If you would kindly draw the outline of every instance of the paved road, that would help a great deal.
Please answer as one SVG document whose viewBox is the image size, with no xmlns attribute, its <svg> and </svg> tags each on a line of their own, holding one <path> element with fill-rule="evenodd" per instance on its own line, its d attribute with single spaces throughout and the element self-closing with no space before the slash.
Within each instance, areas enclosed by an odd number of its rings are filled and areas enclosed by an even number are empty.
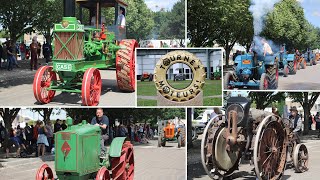
<svg viewBox="0 0 320 180">
<path fill-rule="evenodd" d="M 320 76 L 320 64 L 312 66 L 307 66 L 307 68 L 298 70 L 296 74 L 294 75 L 288 75 L 288 77 L 283 77 L 281 73 L 279 75 L 279 82 L 278 89 L 281 90 L 319 90 L 320 85 L 320 81 L 318 81 L 318 77 Z"/>
<path fill-rule="evenodd" d="M 302 180 L 300 179 L 309 180 L 314 180 L 319 179 L 320 173 L 320 139 L 316 138 L 311 138 L 314 140 L 304 140 L 303 143 L 307 146 L 309 153 L 309 171 L 302 174 L 295 173 L 293 169 L 287 169 L 285 170 L 283 179 L 287 180 Z M 207 175 L 204 170 L 201 163 L 201 157 L 200 152 L 201 140 L 202 136 L 199 136 L 198 140 L 193 143 L 194 147 L 188 150 L 188 158 L 187 156 L 188 165 L 187 172 L 188 170 L 188 175 L 187 179 L 189 180 L 193 179 L 202 180 L 212 180 Z M 233 174 L 232 179 L 243 180 L 255 180 L 255 174 L 253 170 L 253 166 L 251 166 L 247 163 L 242 163 L 237 171 Z"/>
<path fill-rule="evenodd" d="M 139 144 L 134 146 L 135 170 L 135 179 L 140 180 L 186 180 L 186 163 L 185 158 L 186 152 L 186 148 L 177 149 L 177 143 L 167 143 L 167 147 L 163 147 L 159 148 L 156 145 L 157 141 L 152 141 L 147 144 Z M 0 163 L 5 167 L 0 167 L 0 179 L 21 180 L 30 180 L 35 178 L 35 174 L 37 170 L 41 165 L 43 163 L 40 158 L 18 158 L 0 159 Z M 45 162 L 52 168 L 54 168 L 54 156 L 47 156 Z"/>
<path fill-rule="evenodd" d="M 33 78 L 36 71 L 31 71 L 26 67 L 24 67 L 22 61 L 20 63 L 23 67 L 9 72 L 9 71 L 2 69 L 0 72 L 0 98 L 1 106 L 41 106 L 36 101 L 33 94 L 32 88 Z M 135 92 L 127 93 L 119 91 L 117 87 L 116 76 L 115 70 L 100 70 L 102 78 L 102 91 L 99 106 L 135 106 Z M 81 106 L 81 98 L 80 94 L 74 93 L 63 93 L 57 92 L 52 102 L 45 106 Z"/>
</svg>

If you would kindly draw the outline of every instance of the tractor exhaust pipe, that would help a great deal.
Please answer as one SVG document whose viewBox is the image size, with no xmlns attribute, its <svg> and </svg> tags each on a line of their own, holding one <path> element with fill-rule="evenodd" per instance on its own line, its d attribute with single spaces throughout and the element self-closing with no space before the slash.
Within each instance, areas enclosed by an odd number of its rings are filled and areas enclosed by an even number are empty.
<svg viewBox="0 0 320 180">
<path fill-rule="evenodd" d="M 64 17 L 75 17 L 75 0 L 65 0 L 63 1 L 64 7 Z"/>
<path fill-rule="evenodd" d="M 227 133 L 226 141 L 227 141 L 226 149 L 229 150 L 230 150 L 230 146 L 232 146 L 236 144 L 237 142 L 237 136 L 238 132 L 237 125 L 237 112 L 232 110 L 232 111 L 229 112 L 228 117 L 228 128 L 226 129 Z M 230 136 L 230 125 L 232 121 L 232 131 Z"/>
</svg>

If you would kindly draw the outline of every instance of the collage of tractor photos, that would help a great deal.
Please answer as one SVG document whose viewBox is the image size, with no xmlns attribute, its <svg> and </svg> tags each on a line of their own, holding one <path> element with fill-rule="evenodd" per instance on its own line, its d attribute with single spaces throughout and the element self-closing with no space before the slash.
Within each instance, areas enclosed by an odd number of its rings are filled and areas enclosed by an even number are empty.
<svg viewBox="0 0 320 180">
<path fill-rule="evenodd" d="M 317 180 L 320 172 L 320 84 L 317 78 L 320 74 L 320 1 L 307 0 L 137 0 L 40 0 L 36 2 L 31 0 L 0 1 L 0 179 L 7 180 L 58 180 L 88 179 L 99 180 L 223 180 L 227 179 L 244 180 Z"/>
</svg>

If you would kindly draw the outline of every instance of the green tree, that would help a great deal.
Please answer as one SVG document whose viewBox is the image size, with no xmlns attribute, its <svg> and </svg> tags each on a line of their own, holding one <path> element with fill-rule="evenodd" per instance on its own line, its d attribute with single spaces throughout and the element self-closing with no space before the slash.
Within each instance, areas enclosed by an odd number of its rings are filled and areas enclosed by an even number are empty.
<svg viewBox="0 0 320 180">
<path fill-rule="evenodd" d="M 167 26 L 167 21 L 169 12 L 164 10 L 164 9 L 159 10 L 161 11 L 153 12 L 154 22 L 154 26 L 152 31 L 152 35 L 155 39 L 159 39 L 164 37 L 160 36 L 160 31 L 161 27 L 166 26 Z"/>
<path fill-rule="evenodd" d="M 308 120 L 310 113 L 311 108 L 313 107 L 320 94 L 320 92 L 289 92 L 289 97 L 293 99 L 294 102 L 297 102 L 301 104 L 304 110 L 304 134 L 308 134 L 309 130 L 309 122 Z"/>
<path fill-rule="evenodd" d="M 201 47 L 207 46 L 211 47 L 216 44 L 217 44 L 225 48 L 226 54 L 227 59 L 235 43 L 248 44 L 252 41 L 253 35 L 253 19 L 251 13 L 249 12 L 250 0 L 236 0 L 232 1 L 226 0 L 188 0 L 188 37 L 192 46 Z M 226 66 L 230 63 L 226 61 Z"/>
<path fill-rule="evenodd" d="M 160 26 L 160 38 L 169 39 L 180 39 L 180 43 L 181 47 L 185 38 L 185 2 L 184 0 L 180 0 L 175 4 L 174 5 L 171 11 L 166 15 L 167 19 L 166 23 L 163 24 L 165 25 Z"/>
<path fill-rule="evenodd" d="M 9 4 L 7 0 L 0 0 L 0 5 L 1 3 L 0 10 L 0 22 L 5 30 L 8 30 L 10 37 L 11 40 L 15 43 L 17 39 L 26 33 L 32 32 L 33 30 L 33 26 L 38 19 L 38 16 L 42 14 L 41 13 L 42 4 L 46 3 L 46 0 L 38 0 L 35 4 L 35 1 L 31 0 L 22 0 L 10 1 L 10 3 Z"/>
<path fill-rule="evenodd" d="M 276 4 L 273 11 L 268 14 L 265 21 L 265 25 L 261 35 L 273 41 L 278 44 L 286 43 L 288 49 L 297 48 L 304 49 L 311 45 L 311 43 L 315 41 L 317 37 L 316 32 L 314 28 L 306 19 L 304 14 L 304 10 L 301 6 L 299 2 L 295 0 L 283 0 Z"/>
<path fill-rule="evenodd" d="M 9 131 L 12 127 L 12 123 L 17 116 L 20 110 L 20 108 L 0 108 L 0 115 L 2 118 L 3 119 L 6 130 L 6 132 L 10 132 Z M 8 142 L 8 138 L 9 134 L 7 133 L 5 133 L 4 145 L 4 149 L 5 151 L 8 147 L 7 146 Z"/>
<path fill-rule="evenodd" d="M 50 117 L 52 113 L 53 109 L 54 108 L 32 108 L 31 110 L 34 112 L 36 112 L 42 117 L 45 124 L 46 124 L 50 121 Z"/>
<path fill-rule="evenodd" d="M 251 91 L 248 96 L 256 105 L 256 108 L 259 109 L 264 110 L 265 108 L 278 101 L 282 101 L 285 100 L 285 94 L 282 92 L 255 92 Z"/>
<path fill-rule="evenodd" d="M 52 0 L 48 1 L 45 1 L 42 5 L 40 10 L 39 8 L 39 15 L 38 15 L 36 20 L 33 24 L 34 29 L 38 31 L 45 36 L 47 42 L 51 43 L 52 34 L 51 36 L 50 31 L 53 27 L 54 23 L 57 23 L 61 21 L 63 16 L 63 1 L 59 0 Z"/>
<path fill-rule="evenodd" d="M 131 39 L 135 39 L 139 41 L 143 39 L 146 39 L 150 34 L 154 25 L 154 22 L 151 10 L 149 9 L 144 1 L 145 0 L 126 0 L 125 2 L 129 3 L 128 4 L 126 19 L 126 24 L 127 38 Z"/>
</svg>

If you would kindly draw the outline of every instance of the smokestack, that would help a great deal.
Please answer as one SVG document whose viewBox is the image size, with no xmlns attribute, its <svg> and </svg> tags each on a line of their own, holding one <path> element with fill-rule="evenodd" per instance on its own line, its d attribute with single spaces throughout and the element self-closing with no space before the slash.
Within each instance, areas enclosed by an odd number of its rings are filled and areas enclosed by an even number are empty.
<svg viewBox="0 0 320 180">
<path fill-rule="evenodd" d="M 64 17 L 75 17 L 75 0 L 64 0 Z"/>
<path fill-rule="evenodd" d="M 255 36 L 259 36 L 264 26 L 263 21 L 264 23 L 265 17 L 269 12 L 273 10 L 274 6 L 280 0 L 251 0 L 251 5 L 249 9 L 253 16 L 254 34 Z"/>
</svg>

